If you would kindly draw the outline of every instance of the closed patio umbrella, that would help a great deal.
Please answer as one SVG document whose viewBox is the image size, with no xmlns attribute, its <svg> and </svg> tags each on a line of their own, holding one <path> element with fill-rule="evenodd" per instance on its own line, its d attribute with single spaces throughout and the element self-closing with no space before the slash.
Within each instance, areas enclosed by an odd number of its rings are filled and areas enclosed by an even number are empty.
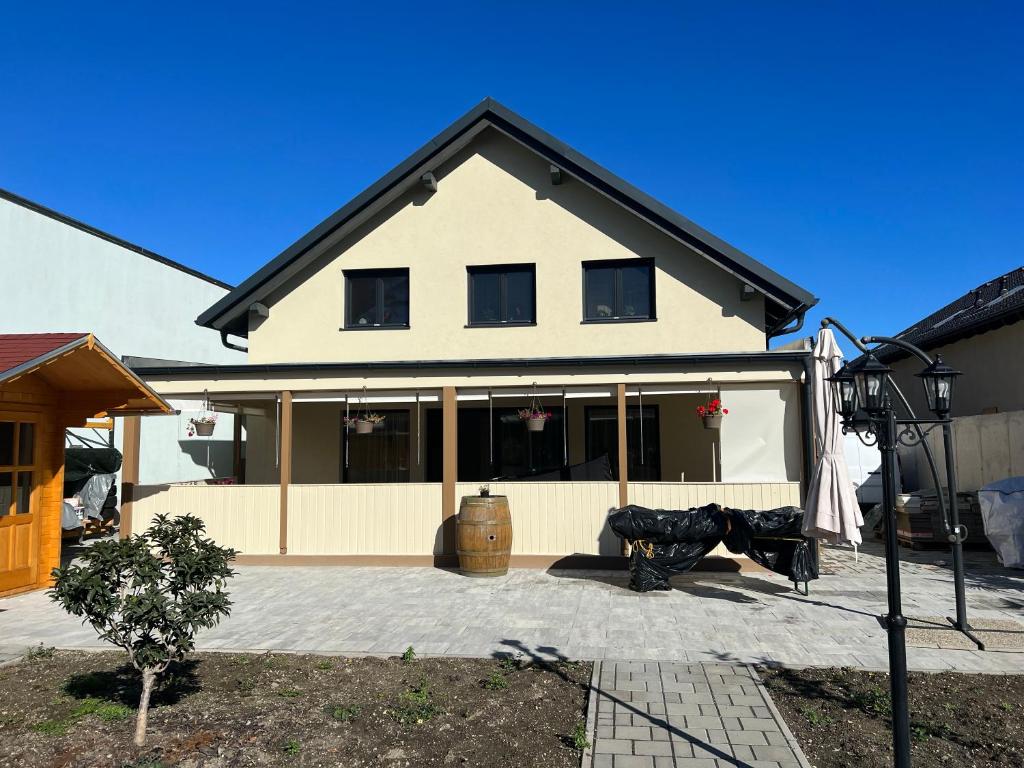
<svg viewBox="0 0 1024 768">
<path fill-rule="evenodd" d="M 819 455 L 806 500 L 803 532 L 806 536 L 828 540 L 832 543 L 848 542 L 856 546 L 862 542 L 860 528 L 864 523 L 849 474 L 843 448 L 843 437 L 840 417 L 832 386 L 826 380 L 842 366 L 842 353 L 831 330 L 824 328 L 819 331 L 813 354 L 815 437 Z"/>
</svg>

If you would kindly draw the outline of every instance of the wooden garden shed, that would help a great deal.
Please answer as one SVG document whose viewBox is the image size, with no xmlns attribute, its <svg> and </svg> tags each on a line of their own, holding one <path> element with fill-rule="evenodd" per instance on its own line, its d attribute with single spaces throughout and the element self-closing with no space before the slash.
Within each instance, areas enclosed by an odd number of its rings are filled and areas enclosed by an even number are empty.
<svg viewBox="0 0 1024 768">
<path fill-rule="evenodd" d="M 60 564 L 60 524 L 63 496 L 64 434 L 67 428 L 84 426 L 89 420 L 124 415 L 171 414 L 174 410 L 89 333 L 52 333 L 44 334 L 0 334 L 0 596 L 50 585 L 52 569 Z"/>
</svg>

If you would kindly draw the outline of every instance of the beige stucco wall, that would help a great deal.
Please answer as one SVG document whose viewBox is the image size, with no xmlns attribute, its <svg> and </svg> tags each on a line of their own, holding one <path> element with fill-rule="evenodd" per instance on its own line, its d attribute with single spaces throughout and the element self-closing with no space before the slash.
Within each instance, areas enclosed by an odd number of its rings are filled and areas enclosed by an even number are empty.
<svg viewBox="0 0 1024 768">
<path fill-rule="evenodd" d="M 953 416 L 970 416 L 986 413 L 1024 410 L 1024 322 L 1019 322 L 927 351 L 930 356 L 941 353 L 945 361 L 964 374 L 956 380 Z M 925 367 L 915 357 L 891 363 L 897 382 L 919 417 L 930 416 L 920 380 L 914 376 Z"/>
<path fill-rule="evenodd" d="M 576 181 L 552 186 L 547 162 L 491 129 L 436 171 L 438 190 L 434 195 L 418 189 L 405 195 L 334 248 L 277 295 L 269 298 L 270 317 L 250 326 L 249 361 L 253 363 L 570 356 L 764 350 L 764 303 L 761 295 L 742 303 L 738 279 Z M 657 322 L 582 325 L 582 260 L 639 257 L 655 258 Z M 514 263 L 536 263 L 538 325 L 531 327 L 467 328 L 467 265 Z M 410 271 L 410 329 L 342 331 L 344 312 L 343 268 L 408 267 Z"/>
</svg>

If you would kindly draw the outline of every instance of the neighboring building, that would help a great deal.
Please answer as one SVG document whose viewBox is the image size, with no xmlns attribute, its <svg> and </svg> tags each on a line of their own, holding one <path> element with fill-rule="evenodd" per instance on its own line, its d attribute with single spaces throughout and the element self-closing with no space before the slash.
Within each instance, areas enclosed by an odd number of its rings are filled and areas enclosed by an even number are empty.
<svg viewBox="0 0 1024 768">
<path fill-rule="evenodd" d="M 901 332 L 897 337 L 916 345 L 932 357 L 941 354 L 945 362 L 963 373 L 954 384 L 953 412 L 958 486 L 963 491 L 973 491 L 995 481 L 1024 474 L 1024 321 L 1024 266 L 988 281 Z M 930 417 L 920 380 L 914 376 L 925 366 L 916 358 L 892 346 L 880 348 L 876 356 L 894 369 L 894 378 L 919 417 Z M 905 490 L 930 489 L 936 485 L 921 448 L 900 448 L 900 457 Z M 939 483 L 946 482 L 940 432 L 933 430 L 928 439 L 933 453 L 938 459 Z"/>
<path fill-rule="evenodd" d="M 0 318 L 0 333 L 59 333 L 84 329 L 93 332 L 117 354 L 210 363 L 239 362 L 245 357 L 225 347 L 217 333 L 194 325 L 195 314 L 226 295 L 231 286 L 12 193 L 0 189 L 0 262 L 9 283 L 20 289 L 8 291 Z M 139 478 L 143 483 L 200 479 L 233 474 L 232 419 L 226 415 L 211 438 L 188 438 L 185 424 L 202 404 L 194 399 L 178 399 L 173 405 L 181 415 L 143 419 L 142 434 L 145 450 Z M 85 445 L 107 444 L 111 436 L 107 430 L 76 430 L 69 433 L 68 442 Z M 120 423 L 114 423 L 114 445 L 121 447 Z"/>
<path fill-rule="evenodd" d="M 899 333 L 896 337 L 918 346 L 932 356 L 940 353 L 946 362 L 963 373 L 956 382 L 953 416 L 968 416 L 1024 410 L 1024 311 L 1024 266 L 983 284 Z M 894 369 L 894 377 L 919 416 L 928 412 L 921 384 L 914 376 L 924 366 L 906 352 L 893 347 L 880 349 L 876 356 Z"/>
<path fill-rule="evenodd" d="M 514 564 L 549 564 L 571 555 L 617 555 L 619 545 L 604 523 L 609 508 L 632 502 L 673 509 L 715 501 L 744 508 L 799 504 L 810 464 L 807 350 L 767 351 L 770 338 L 798 330 L 814 296 L 631 186 L 507 109 L 487 99 L 199 316 L 200 325 L 248 340 L 248 363 L 209 366 L 133 364 L 135 371 L 167 398 L 192 398 L 207 389 L 220 409 L 245 413 L 247 463 L 244 487 L 151 487 L 132 508 L 139 525 L 158 511 L 186 508 L 207 516 L 212 535 L 249 555 L 328 556 L 341 563 L 401 555 L 409 562 L 448 562 L 453 556 L 452 522 L 459 498 L 486 482 L 510 497 L 515 527 Z M 704 429 L 695 410 L 718 392 L 729 410 L 720 430 Z M 552 415 L 541 432 L 529 432 L 517 413 L 535 402 Z M 385 418 L 370 434 L 361 434 L 346 421 L 371 409 Z"/>
</svg>

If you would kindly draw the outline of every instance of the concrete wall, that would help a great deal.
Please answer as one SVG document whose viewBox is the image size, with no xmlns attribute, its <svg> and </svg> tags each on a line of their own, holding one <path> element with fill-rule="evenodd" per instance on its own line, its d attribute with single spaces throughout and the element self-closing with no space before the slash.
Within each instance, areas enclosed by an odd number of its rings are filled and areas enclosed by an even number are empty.
<svg viewBox="0 0 1024 768">
<path fill-rule="evenodd" d="M 1001 413 L 960 417 L 954 418 L 953 441 L 958 486 L 961 491 L 974 491 L 990 483 L 1010 477 L 1024 475 L 1024 410 Z M 935 488 L 935 482 L 921 446 L 901 447 L 899 451 L 904 491 Z M 933 429 L 926 438 L 935 459 L 940 484 L 946 482 L 944 445 L 940 429 Z"/>
<path fill-rule="evenodd" d="M 986 413 L 1024 410 L 1024 322 L 1019 322 L 927 351 L 931 357 L 940 352 L 946 362 L 963 373 L 956 381 L 953 416 L 970 416 Z M 919 417 L 930 416 L 925 399 L 922 384 L 914 375 L 925 367 L 915 357 L 891 363 L 896 380 Z"/>
<path fill-rule="evenodd" d="M 223 288 L 0 197 L 0 264 L 6 283 L 20 288 L 5 292 L 4 310 L 0 314 L 0 333 L 91 332 L 116 354 L 213 363 L 245 362 L 244 355 L 222 347 L 217 333 L 194 325 L 196 315 L 227 293 Z M 219 421 L 214 438 L 185 438 L 181 416 L 143 418 L 140 481 L 144 483 L 194 479 L 231 474 L 232 419 L 226 415 Z M 78 432 L 80 444 L 106 440 L 107 433 Z M 176 400 L 175 407 L 195 410 L 199 403 Z M 120 448 L 121 430 L 116 431 L 116 445 Z"/>
<path fill-rule="evenodd" d="M 764 298 L 740 301 L 741 281 L 578 182 L 552 186 L 547 162 L 494 131 L 488 131 L 435 172 L 439 190 L 432 195 L 421 189 L 407 194 L 346 239 L 269 300 L 270 318 L 251 317 L 249 362 L 291 362 L 612 355 L 681 352 L 764 351 Z M 657 322 L 582 324 L 582 261 L 639 257 L 655 258 Z M 536 263 L 537 325 L 531 327 L 467 328 L 467 265 Z M 344 268 L 408 267 L 410 271 L 410 329 L 344 331 Z"/>
</svg>

